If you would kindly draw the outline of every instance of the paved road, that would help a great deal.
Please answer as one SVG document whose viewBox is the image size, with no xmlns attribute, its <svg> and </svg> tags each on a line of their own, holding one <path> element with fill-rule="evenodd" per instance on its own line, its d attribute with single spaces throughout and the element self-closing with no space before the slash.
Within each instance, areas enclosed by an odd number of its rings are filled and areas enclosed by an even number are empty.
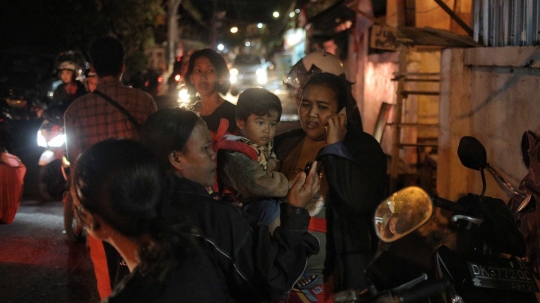
<svg viewBox="0 0 540 303">
<path fill-rule="evenodd" d="M 99 302 L 92 266 L 85 243 L 70 243 L 63 233 L 62 201 L 42 202 L 31 197 L 24 197 L 13 223 L 6 225 L 0 225 L 0 302 Z"/>
</svg>

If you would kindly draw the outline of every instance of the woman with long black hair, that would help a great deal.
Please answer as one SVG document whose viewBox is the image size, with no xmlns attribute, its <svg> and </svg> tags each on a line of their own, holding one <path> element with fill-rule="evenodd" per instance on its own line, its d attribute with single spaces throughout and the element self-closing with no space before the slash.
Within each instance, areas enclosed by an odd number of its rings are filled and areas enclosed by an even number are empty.
<svg viewBox="0 0 540 303">
<path fill-rule="evenodd" d="M 96 144 L 81 155 L 73 175 L 71 188 L 76 212 L 89 234 L 112 245 L 120 254 L 131 272 L 114 290 L 107 302 L 234 302 L 228 293 L 225 281 L 199 238 L 192 236 L 198 231 L 181 221 L 167 221 L 159 215 L 164 195 L 164 180 L 160 166 L 153 153 L 135 141 L 110 139 Z"/>
</svg>

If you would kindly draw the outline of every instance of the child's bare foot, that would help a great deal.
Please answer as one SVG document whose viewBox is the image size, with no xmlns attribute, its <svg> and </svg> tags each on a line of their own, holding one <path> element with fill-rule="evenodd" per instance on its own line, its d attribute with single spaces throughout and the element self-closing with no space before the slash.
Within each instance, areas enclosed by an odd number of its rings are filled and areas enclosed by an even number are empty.
<svg viewBox="0 0 540 303">
<path fill-rule="evenodd" d="M 311 287 L 315 284 L 318 279 L 319 278 L 315 275 L 311 274 L 311 276 L 308 272 L 304 272 L 304 274 L 298 280 L 295 284 L 295 288 L 300 289 L 306 289 Z"/>
</svg>

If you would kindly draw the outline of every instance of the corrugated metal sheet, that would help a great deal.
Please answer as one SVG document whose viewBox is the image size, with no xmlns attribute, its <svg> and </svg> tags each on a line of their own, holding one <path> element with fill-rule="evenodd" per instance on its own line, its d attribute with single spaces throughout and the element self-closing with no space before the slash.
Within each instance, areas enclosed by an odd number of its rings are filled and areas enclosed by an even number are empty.
<svg viewBox="0 0 540 303">
<path fill-rule="evenodd" d="M 486 46 L 511 46 L 540 45 L 540 1 L 536 0 L 474 0 L 473 7 L 473 20 L 474 40 Z"/>
</svg>

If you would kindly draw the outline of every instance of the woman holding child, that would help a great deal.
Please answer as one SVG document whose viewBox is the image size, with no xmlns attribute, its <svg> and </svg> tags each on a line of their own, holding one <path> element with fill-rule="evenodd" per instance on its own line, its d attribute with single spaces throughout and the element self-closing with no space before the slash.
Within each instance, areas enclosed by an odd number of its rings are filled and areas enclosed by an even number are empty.
<svg viewBox="0 0 540 303">
<path fill-rule="evenodd" d="M 319 73 L 312 76 L 303 88 L 302 98 L 299 102 L 298 112 L 302 128 L 276 136 L 274 144 L 277 157 L 282 163 L 281 172 L 289 176 L 303 169 L 309 161 L 317 160 L 322 167 L 320 191 L 325 201 L 325 207 L 310 220 L 310 230 L 320 240 L 321 250 L 319 254 L 310 258 L 306 271 L 318 277 L 317 284 L 310 289 L 312 297 L 316 297 L 319 302 L 331 302 L 331 293 L 350 288 L 362 289 L 366 286 L 364 272 L 375 248 L 376 238 L 371 223 L 373 212 L 380 201 L 385 197 L 386 183 L 386 157 L 377 141 L 370 135 L 347 125 L 347 118 L 343 110 L 348 103 L 355 102 L 352 96 L 350 84 L 344 78 L 328 73 Z M 301 302 L 303 294 L 299 292 L 291 292 L 290 302 Z M 310 277 L 305 277 L 299 281 L 299 287 L 309 283 Z"/>
<path fill-rule="evenodd" d="M 168 172 L 170 201 L 162 210 L 165 216 L 174 220 L 186 221 L 197 227 L 201 231 L 195 235 L 205 240 L 208 249 L 227 284 L 231 296 L 239 302 L 254 302 L 271 301 L 280 297 L 289 291 L 303 272 L 307 257 L 318 252 L 318 241 L 306 231 L 309 223 L 309 214 L 304 208 L 317 190 L 319 182 L 314 168 L 307 177 L 304 173 L 297 174 L 287 195 L 287 202 L 281 210 L 281 226 L 276 229 L 271 237 L 267 226 L 259 223 L 237 207 L 225 202 L 217 194 L 209 194 L 205 187 L 213 185 L 216 170 L 215 153 L 211 147 L 210 133 L 204 121 L 191 111 L 179 108 L 166 108 L 151 115 L 141 130 L 141 142 L 154 151 L 164 169 Z"/>
</svg>

